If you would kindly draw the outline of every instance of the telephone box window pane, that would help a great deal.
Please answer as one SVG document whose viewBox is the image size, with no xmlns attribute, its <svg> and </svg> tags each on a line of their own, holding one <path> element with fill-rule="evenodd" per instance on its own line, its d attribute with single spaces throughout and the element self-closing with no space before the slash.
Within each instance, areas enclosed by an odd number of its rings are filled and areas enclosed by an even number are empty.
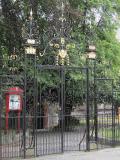
<svg viewBox="0 0 120 160">
<path fill-rule="evenodd" d="M 9 109 L 12 110 L 20 110 L 20 96 L 18 95 L 10 95 L 9 104 Z"/>
</svg>

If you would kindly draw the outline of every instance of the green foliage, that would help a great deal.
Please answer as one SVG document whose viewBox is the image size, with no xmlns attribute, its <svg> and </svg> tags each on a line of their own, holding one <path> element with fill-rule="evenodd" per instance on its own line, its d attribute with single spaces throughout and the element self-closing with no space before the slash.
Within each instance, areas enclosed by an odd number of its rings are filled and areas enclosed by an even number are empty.
<svg viewBox="0 0 120 160">
<path fill-rule="evenodd" d="M 87 44 L 92 43 L 96 44 L 97 50 L 97 61 L 101 61 L 97 65 L 97 76 L 99 77 L 106 76 L 104 77 L 114 78 L 114 85 L 118 85 L 116 82 L 120 73 L 120 45 L 116 38 L 116 31 L 119 25 L 120 7 L 120 1 L 118 0 L 113 1 L 109 0 L 91 0 L 87 1 L 79 0 L 70 0 L 66 4 L 65 13 L 71 29 L 70 28 L 69 36 L 73 42 L 69 42 L 69 47 L 68 52 L 70 59 L 70 66 L 80 66 L 82 67 L 86 65 L 86 48 Z M 7 73 L 10 67 L 8 63 L 7 58 L 13 51 L 14 46 L 17 50 L 18 57 L 19 56 L 23 55 L 24 51 L 22 43 L 23 43 L 22 32 L 22 26 L 26 19 L 29 11 L 30 10 L 28 1 L 22 0 L 18 2 L 13 3 L 9 0 L 2 0 L 3 14 L 0 19 L 0 56 L 1 62 L 0 66 L 2 70 L 4 65 L 9 68 L 4 71 Z M 40 43 L 38 52 L 42 52 L 53 36 L 59 35 L 59 33 L 54 32 L 54 28 L 59 26 L 59 17 L 60 15 L 58 10 L 59 6 L 59 1 L 53 0 L 40 0 L 37 2 L 32 2 L 33 9 L 35 18 L 37 20 L 40 37 Z M 46 73 L 42 73 L 38 72 L 36 77 L 38 84 L 42 83 L 44 91 L 48 87 L 54 88 L 60 80 L 58 73 L 46 71 Z M 54 60 L 54 56 L 57 54 L 51 49 L 47 49 L 44 57 L 38 57 L 39 59 L 37 63 L 42 64 L 52 64 Z M 82 74 L 70 73 L 68 77 L 74 82 L 79 81 L 83 80 L 84 82 L 85 78 Z M 28 62 L 27 66 L 28 70 L 28 77 L 34 77 L 34 70 L 32 66 Z M 24 61 L 23 61 L 16 67 L 20 68 L 25 66 Z M 49 21 L 50 15 L 53 15 L 53 20 Z M 108 89 L 107 85 L 101 87 L 105 87 Z"/>
</svg>

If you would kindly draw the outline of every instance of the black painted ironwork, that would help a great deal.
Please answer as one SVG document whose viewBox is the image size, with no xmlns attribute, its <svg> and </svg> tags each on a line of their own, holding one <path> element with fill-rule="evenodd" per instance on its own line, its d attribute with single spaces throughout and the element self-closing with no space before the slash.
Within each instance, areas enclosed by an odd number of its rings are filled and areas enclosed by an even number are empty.
<svg viewBox="0 0 120 160">
<path fill-rule="evenodd" d="M 65 151 L 88 151 L 101 148 L 114 146 L 120 144 L 120 136 L 119 132 L 120 114 L 115 114 L 115 107 L 114 98 L 118 99 L 119 92 L 114 90 L 113 79 L 109 79 L 104 76 L 97 77 L 96 60 L 92 60 L 92 65 L 87 64 L 87 67 L 80 67 L 64 66 L 64 60 L 60 63 L 57 56 L 56 67 L 55 65 L 40 65 L 40 61 L 39 57 L 44 55 L 47 50 L 48 46 L 45 46 L 43 55 L 37 51 L 39 41 L 37 24 L 35 20 L 32 16 L 34 12 L 31 5 L 30 17 L 26 22 L 23 28 L 23 37 L 25 41 L 24 47 L 28 47 L 29 50 L 25 50 L 25 54 L 21 56 L 15 53 L 16 49 L 14 47 L 14 53 L 8 57 L 2 57 L 1 63 L 0 82 L 0 157 L 5 159 L 34 157 L 56 153 L 62 153 Z M 6 130 L 5 122 L 6 110 L 5 95 L 10 87 L 19 87 L 24 91 L 22 99 L 23 103 L 22 107 L 23 107 L 20 117 L 20 130 L 17 125 L 18 121 L 17 112 L 13 111 L 9 112 L 9 128 Z M 63 50 L 69 48 L 69 42 L 70 37 L 67 38 L 66 31 L 64 27 L 68 27 L 65 20 L 64 13 L 64 6 L 62 2 L 62 15 L 59 20 L 60 25 L 58 28 L 59 34 L 55 34 L 50 30 L 51 34 L 55 37 L 49 41 L 51 48 L 56 46 L 55 50 L 59 49 Z M 66 54 L 68 62 L 65 64 L 69 65 L 69 58 Z M 50 64 L 54 61 L 52 56 L 52 62 L 49 59 Z M 42 64 L 46 63 L 48 62 L 44 62 Z"/>
<path fill-rule="evenodd" d="M 51 66 L 47 65 L 49 66 L 38 66 L 39 70 L 41 70 L 41 75 L 45 73 L 45 71 L 48 75 L 53 72 L 57 73 L 56 78 L 58 75 L 59 79 L 55 88 L 51 87 L 48 87 L 47 90 L 46 90 L 39 94 L 43 97 L 41 99 L 40 97 L 41 103 L 42 106 L 45 100 L 46 99 L 50 104 L 51 100 L 53 106 L 56 102 L 58 106 L 58 113 L 59 117 L 55 116 L 47 116 L 50 118 L 58 118 L 58 123 L 55 128 L 53 125 L 52 127 L 41 124 L 41 127 L 39 126 L 41 128 L 47 129 L 44 132 L 43 137 L 43 141 L 42 139 L 40 140 L 44 142 L 37 142 L 38 146 L 37 145 L 38 153 L 39 154 L 41 155 L 46 154 L 55 153 L 72 150 L 80 150 L 78 149 L 86 150 L 86 141 L 85 136 L 86 138 L 86 131 L 88 132 L 86 125 L 86 117 L 87 119 L 86 112 L 86 107 L 84 110 L 84 115 L 77 115 L 77 113 L 75 113 L 72 117 L 71 113 L 73 106 L 80 102 L 82 98 L 83 98 L 85 103 L 87 104 L 87 94 L 86 96 L 87 90 L 87 79 L 85 78 L 83 81 L 79 80 L 76 82 L 69 78 L 71 72 L 72 73 L 77 72 L 76 75 L 83 74 L 86 78 L 87 73 L 86 68 L 74 67 L 55 66 Z M 84 82 L 83 91 L 82 93 L 81 89 L 83 88 L 74 88 L 76 84 L 74 83 L 76 83 L 83 85 Z M 45 122 L 45 116 L 40 116 Z M 83 121 L 83 127 L 79 126 L 80 122 L 81 124 Z M 78 95 L 74 95 L 77 93 L 78 91 Z M 41 89 L 40 93 L 42 91 L 42 87 Z M 84 98 L 81 96 L 83 96 L 84 93 Z M 90 134 L 88 133 L 87 133 L 88 136 Z M 74 134 L 76 135 L 74 138 Z M 56 83 L 55 80 L 54 83 Z M 48 130 L 50 129 L 51 131 Z M 54 138 L 55 135 L 55 140 Z M 43 148 L 40 147 L 42 146 Z"/>
<path fill-rule="evenodd" d="M 4 101 L 3 108 L 1 115 L 2 126 L 0 131 L 1 133 L 2 158 L 14 158 L 21 157 L 25 158 L 29 156 L 33 156 L 44 155 L 52 153 L 58 153 L 71 150 L 88 150 L 87 146 L 89 142 L 89 116 L 87 110 L 89 110 L 88 89 L 88 77 L 87 79 L 88 69 L 86 68 L 75 67 L 53 66 L 46 66 L 36 65 L 34 62 L 34 56 L 32 62 L 35 70 L 31 78 L 29 74 L 29 70 L 25 68 L 19 75 L 0 75 L 1 85 L 1 90 L 2 100 Z M 22 113 L 20 117 L 20 131 L 18 131 L 17 126 L 17 116 L 15 112 L 10 112 L 9 119 L 9 128 L 6 132 L 5 125 L 5 93 L 7 89 L 14 86 L 18 86 L 24 90 L 23 99 L 23 109 Z M 83 113 L 84 114 L 77 114 L 77 111 L 75 111 L 76 106 L 84 103 L 85 107 Z M 52 85 L 48 83 L 46 87 L 44 80 L 43 82 L 42 79 L 45 75 L 49 79 L 52 75 L 53 79 L 53 83 Z M 84 77 L 83 79 L 79 78 L 78 80 L 74 80 L 70 78 L 71 73 L 72 74 L 77 76 L 81 75 Z M 31 58 L 29 56 L 29 62 L 27 59 L 26 64 L 31 62 Z M 56 106 L 55 111 L 51 112 L 52 108 Z M 39 80 L 36 78 L 42 78 Z M 86 139 L 86 134 L 88 136 Z M 50 108 L 48 107 L 53 106 Z"/>
<path fill-rule="evenodd" d="M 88 68 L 84 68 L 67 66 L 61 66 L 47 65 L 45 66 L 37 64 L 37 61 L 34 56 L 30 56 L 26 55 L 25 60 L 26 67 L 19 72 L 11 73 L 11 71 L 5 72 L 7 68 L 4 67 L 0 76 L 1 90 L 1 99 L 3 102 L 1 114 L 1 126 L 0 130 L 1 156 L 3 158 L 26 158 L 30 156 L 37 156 L 55 153 L 60 153 L 66 151 L 80 150 L 89 151 L 92 149 L 98 149 L 106 147 L 119 145 L 120 140 L 119 137 L 119 116 L 116 116 L 114 99 L 118 96 L 119 92 L 114 90 L 113 85 L 113 79 L 103 78 L 94 77 L 95 83 L 96 84 L 92 91 L 90 70 Z M 20 117 L 20 131 L 18 131 L 17 124 L 17 116 L 16 112 L 10 112 L 9 119 L 9 128 L 6 132 L 5 125 L 5 93 L 10 87 L 14 87 L 18 86 L 24 90 L 23 99 L 23 110 Z M 92 106 L 96 104 L 96 109 Z M 19 71 L 19 63 L 17 67 Z M 32 73 L 31 70 L 30 66 L 32 66 Z M 97 125 L 96 122 L 96 117 L 97 119 Z"/>
</svg>

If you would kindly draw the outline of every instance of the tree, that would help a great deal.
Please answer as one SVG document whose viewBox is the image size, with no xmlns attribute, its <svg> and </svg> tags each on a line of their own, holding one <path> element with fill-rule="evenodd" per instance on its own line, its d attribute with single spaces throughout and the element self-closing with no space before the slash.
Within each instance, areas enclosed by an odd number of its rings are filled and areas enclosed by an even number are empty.
<svg viewBox="0 0 120 160">
<path fill-rule="evenodd" d="M 105 0 L 89 0 L 91 1 L 83 0 L 78 0 L 74 1 L 70 0 L 65 2 L 65 15 L 67 20 L 65 24 L 65 36 L 67 40 L 69 47 L 68 53 L 70 57 L 70 65 L 75 66 L 84 66 L 86 62 L 85 55 L 86 50 L 86 46 L 91 43 L 95 44 L 97 48 L 97 58 L 98 62 L 97 77 L 106 76 L 117 79 L 118 78 L 120 59 L 119 57 L 120 47 L 119 43 L 116 39 L 116 30 L 119 25 L 119 11 L 120 1 L 116 1 L 112 2 L 111 0 L 103 1 Z M 24 53 L 22 32 L 22 28 L 28 15 L 31 6 L 33 10 L 34 16 L 37 21 L 39 33 L 39 40 L 40 42 L 38 50 L 37 63 L 42 64 L 52 64 L 57 50 L 53 50 L 52 48 L 48 47 L 44 56 L 40 58 L 40 52 L 42 53 L 53 37 L 60 37 L 60 23 L 59 19 L 61 14 L 60 5 L 60 1 L 52 0 L 47 0 L 47 2 L 43 0 L 28 0 L 30 1 L 23 0 L 19 1 L 19 0 L 14 1 L 10 0 L 2 0 L 2 16 L 0 20 L 0 44 L 1 67 L 2 68 L 6 62 L 6 57 L 10 55 L 14 48 L 15 47 L 18 52 L 17 53 L 20 57 Z M 45 88 L 55 88 L 59 78 L 56 73 L 52 72 L 53 73 L 47 72 L 49 73 L 43 73 L 42 78 L 38 73 L 37 78 L 38 85 L 41 81 L 45 93 L 46 91 L 48 95 L 48 90 Z M 85 77 L 75 73 L 71 73 L 67 75 L 72 82 L 82 81 Z M 28 62 L 29 73 L 28 77 L 34 77 L 33 66 L 32 68 Z M 22 64 L 18 65 L 22 74 L 23 71 L 20 67 L 24 67 L 24 61 L 22 61 Z M 7 64 L 5 72 L 8 72 L 9 68 L 8 61 Z M 83 93 L 81 93 L 80 97 L 83 97 Z M 54 77 L 57 79 L 54 82 Z M 104 68 L 106 68 L 104 75 Z M 72 84 L 70 82 L 69 88 Z M 81 87 L 79 84 L 79 88 Z"/>
</svg>

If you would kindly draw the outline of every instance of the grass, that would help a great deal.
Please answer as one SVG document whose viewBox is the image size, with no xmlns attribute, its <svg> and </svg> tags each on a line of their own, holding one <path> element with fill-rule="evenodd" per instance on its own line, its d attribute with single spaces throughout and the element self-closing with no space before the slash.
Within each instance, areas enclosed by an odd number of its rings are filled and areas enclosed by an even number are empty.
<svg viewBox="0 0 120 160">
<path fill-rule="evenodd" d="M 115 126 L 115 132 L 114 129 L 112 127 L 112 116 L 110 115 L 111 116 L 107 115 L 108 116 L 104 115 L 106 116 L 99 116 L 98 119 L 98 135 L 100 138 L 111 139 L 111 141 L 114 136 L 115 138 L 115 140 L 120 140 L 120 117 L 116 116 L 114 120 Z M 81 126 L 85 125 L 86 123 L 86 119 L 81 119 L 79 122 Z M 89 122 L 91 126 L 94 124 L 94 119 L 91 119 Z"/>
<path fill-rule="evenodd" d="M 117 127 L 115 127 L 115 133 L 113 129 L 114 128 L 105 128 L 99 129 L 99 130 L 98 133 L 99 131 L 99 136 L 103 138 L 109 139 L 113 139 L 111 138 L 115 137 L 115 140 L 120 140 L 120 130 L 119 126 Z"/>
<path fill-rule="evenodd" d="M 102 117 L 98 117 L 98 125 L 106 125 L 104 124 L 108 125 L 112 125 L 112 116 L 104 116 L 106 117 L 102 116 L 104 117 L 100 116 Z M 86 118 L 81 118 L 83 119 L 79 120 L 79 124 L 81 125 L 85 125 L 86 123 Z M 116 116 L 114 121 L 116 124 L 120 124 L 120 117 L 118 117 Z M 94 119 L 90 119 L 89 122 L 91 125 L 94 124 Z"/>
</svg>

